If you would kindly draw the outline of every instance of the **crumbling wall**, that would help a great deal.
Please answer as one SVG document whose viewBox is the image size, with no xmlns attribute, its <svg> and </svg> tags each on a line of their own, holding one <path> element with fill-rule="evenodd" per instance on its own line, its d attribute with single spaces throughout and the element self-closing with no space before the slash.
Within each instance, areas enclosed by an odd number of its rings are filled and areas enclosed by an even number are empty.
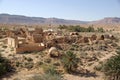
<svg viewBox="0 0 120 80">
<path fill-rule="evenodd" d="M 18 46 L 18 42 L 17 38 L 13 38 L 9 37 L 7 39 L 7 45 L 11 47 L 16 48 Z"/>
<path fill-rule="evenodd" d="M 43 42 L 43 38 L 42 34 L 35 34 L 37 35 L 33 35 L 33 42 L 35 43 L 39 43 Z"/>
<path fill-rule="evenodd" d="M 40 44 L 25 44 L 23 45 L 22 45 L 17 48 L 16 49 L 16 53 L 21 53 L 28 52 L 41 51 L 45 49 L 45 47 L 44 46 L 40 46 Z"/>
</svg>

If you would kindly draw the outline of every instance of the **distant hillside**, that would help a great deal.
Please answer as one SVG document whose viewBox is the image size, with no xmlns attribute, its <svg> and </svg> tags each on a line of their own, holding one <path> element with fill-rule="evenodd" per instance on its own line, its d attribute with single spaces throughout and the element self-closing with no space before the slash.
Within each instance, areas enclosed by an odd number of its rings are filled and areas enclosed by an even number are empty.
<svg viewBox="0 0 120 80">
<path fill-rule="evenodd" d="M 66 24 L 70 25 L 77 24 L 120 24 L 120 18 L 114 17 L 108 17 L 101 20 L 93 21 L 90 22 L 86 21 L 73 20 L 69 20 L 56 18 L 49 18 L 35 17 L 29 17 L 20 15 L 16 15 L 4 14 L 0 14 L 0 23 L 5 24 L 33 24 L 31 25 L 38 24 Z"/>
<path fill-rule="evenodd" d="M 120 18 L 116 17 L 109 17 L 99 20 L 91 22 L 93 24 L 120 24 Z"/>
<path fill-rule="evenodd" d="M 69 20 L 54 18 L 49 18 L 35 17 L 30 17 L 18 15 L 14 15 L 4 14 L 0 14 L 0 23 L 7 24 L 83 24 L 87 22 L 83 21 L 73 20 Z"/>
</svg>

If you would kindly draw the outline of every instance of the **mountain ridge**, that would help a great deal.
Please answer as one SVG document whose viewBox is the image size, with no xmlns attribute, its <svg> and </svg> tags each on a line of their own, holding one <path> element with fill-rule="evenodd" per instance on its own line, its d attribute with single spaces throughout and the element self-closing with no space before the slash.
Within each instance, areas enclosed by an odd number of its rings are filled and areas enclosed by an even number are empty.
<svg viewBox="0 0 120 80">
<path fill-rule="evenodd" d="M 98 20 L 91 22 L 93 24 L 120 24 L 120 18 L 118 17 L 105 17 L 104 19 Z"/>
<path fill-rule="evenodd" d="M 36 17 L 31 17 L 20 15 L 16 15 L 4 14 L 0 14 L 0 23 L 9 24 L 82 24 L 87 22 L 85 21 L 74 20 L 70 20 L 55 18 L 50 18 Z"/>
<path fill-rule="evenodd" d="M 21 15 L 16 15 L 4 14 L 0 14 L 0 23 L 3 24 L 67 24 L 71 25 L 76 24 L 120 24 L 120 18 L 118 17 L 107 17 L 103 19 L 94 21 L 85 21 L 75 20 L 71 20 L 56 18 L 50 18 L 36 17 L 32 17 Z"/>
</svg>

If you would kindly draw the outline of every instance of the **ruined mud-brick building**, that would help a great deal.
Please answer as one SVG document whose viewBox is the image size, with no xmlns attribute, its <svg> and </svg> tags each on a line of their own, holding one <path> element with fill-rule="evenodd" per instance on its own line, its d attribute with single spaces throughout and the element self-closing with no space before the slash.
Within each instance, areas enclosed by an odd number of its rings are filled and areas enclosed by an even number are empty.
<svg viewBox="0 0 120 80">
<path fill-rule="evenodd" d="M 30 30 L 27 29 L 19 29 L 21 30 L 12 32 L 9 31 L 6 33 L 10 35 L 7 35 L 7 43 L 8 47 L 11 47 L 15 49 L 13 50 L 17 53 L 31 52 L 36 51 L 40 51 L 44 49 L 45 47 L 46 46 L 42 43 L 44 38 L 42 29 L 37 29 L 28 31 Z M 8 33 L 10 32 L 11 34 Z"/>
<path fill-rule="evenodd" d="M 90 36 L 92 37 L 88 37 L 82 36 L 75 32 L 69 34 L 65 36 L 63 35 L 59 35 L 61 34 L 59 31 L 59 34 L 50 30 L 44 30 L 41 28 L 21 28 L 19 29 L 14 31 L 10 30 L 7 31 L 3 34 L 7 33 L 6 34 L 5 36 L 7 37 L 6 42 L 8 46 L 8 47 L 12 47 L 14 49 L 15 53 L 21 53 L 28 52 L 41 51 L 47 48 L 54 47 L 58 47 L 60 43 L 61 44 L 70 44 L 74 43 L 78 44 L 83 43 L 87 43 L 92 44 L 92 42 L 98 39 L 99 40 L 104 40 L 105 36 L 103 35 L 100 36 L 102 37 L 98 37 L 95 35 Z M 110 36 L 110 39 L 114 39 L 114 36 Z"/>
<path fill-rule="evenodd" d="M 26 38 L 18 38 L 20 37 L 16 38 L 15 37 L 13 38 L 8 37 L 7 39 L 8 43 L 7 41 L 8 46 L 14 48 L 14 51 L 17 53 L 32 52 L 35 51 L 40 51 L 44 49 L 45 48 L 44 44 L 40 43 L 27 43 L 25 39 Z"/>
<path fill-rule="evenodd" d="M 60 43 L 65 43 L 67 41 L 66 38 L 67 37 L 64 37 L 59 34 L 59 36 L 57 36 L 58 34 L 53 32 L 53 29 L 52 31 L 50 30 L 44 30 L 40 28 L 20 28 L 20 29 L 13 31 L 8 31 L 10 30 L 6 31 L 7 40 L 6 38 L 7 41 L 6 42 L 8 46 L 8 47 L 12 47 L 14 49 L 15 53 L 22 53 L 26 52 L 41 51 L 45 49 L 45 48 L 49 48 L 55 46 Z"/>
</svg>

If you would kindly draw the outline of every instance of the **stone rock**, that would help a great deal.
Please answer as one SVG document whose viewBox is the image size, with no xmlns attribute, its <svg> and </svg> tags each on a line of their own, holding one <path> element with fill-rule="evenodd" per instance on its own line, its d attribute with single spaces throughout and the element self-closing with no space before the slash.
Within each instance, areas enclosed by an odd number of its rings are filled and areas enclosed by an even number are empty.
<svg viewBox="0 0 120 80">
<path fill-rule="evenodd" d="M 60 55 L 60 54 L 57 48 L 55 47 L 51 47 L 48 52 L 48 56 L 49 55 L 52 57 L 59 57 Z"/>
</svg>

